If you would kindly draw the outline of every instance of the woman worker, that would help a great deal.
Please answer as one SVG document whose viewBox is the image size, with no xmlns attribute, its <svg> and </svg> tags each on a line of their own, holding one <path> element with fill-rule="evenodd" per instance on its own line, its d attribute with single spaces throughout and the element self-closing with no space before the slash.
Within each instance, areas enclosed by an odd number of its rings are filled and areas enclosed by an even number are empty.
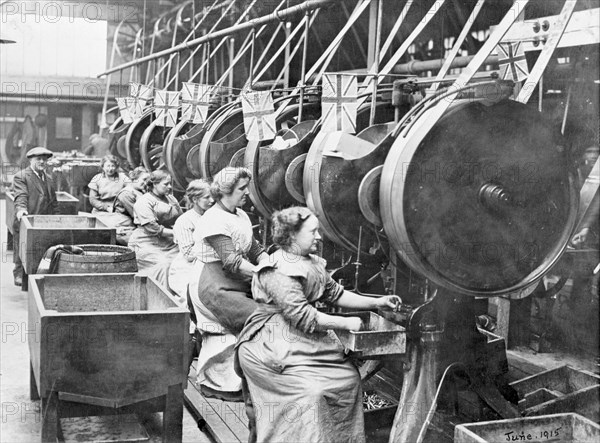
<svg viewBox="0 0 600 443">
<path fill-rule="evenodd" d="M 174 235 L 174 240 L 179 248 L 179 252 L 177 256 L 171 264 L 168 276 L 168 281 L 170 289 L 176 293 L 182 300 L 186 300 L 188 285 L 192 278 L 198 278 L 199 271 L 196 267 L 197 258 L 200 254 L 195 249 L 195 243 L 193 235 L 202 220 L 202 215 L 213 205 L 214 201 L 210 194 L 210 184 L 204 180 L 198 179 L 190 182 L 186 190 L 186 199 L 188 203 L 188 209 L 182 216 L 178 218 L 173 227 Z"/>
<path fill-rule="evenodd" d="M 118 192 L 113 203 L 112 213 L 112 218 L 108 220 L 109 224 L 117 229 L 117 243 L 127 245 L 131 234 L 135 228 L 134 220 L 134 206 L 137 199 L 143 195 L 147 190 L 147 185 L 150 175 L 145 167 L 140 166 L 130 171 L 129 176 L 131 182 Z"/>
<path fill-rule="evenodd" d="M 195 241 L 199 246 L 199 259 L 203 263 L 201 273 L 194 285 L 190 284 L 190 292 L 197 319 L 197 327 L 202 333 L 202 347 L 198 358 L 197 381 L 204 396 L 220 398 L 231 401 L 241 401 L 241 380 L 235 373 L 233 366 L 234 348 L 237 334 L 241 331 L 246 320 L 257 304 L 251 299 L 250 286 L 255 265 L 260 261 L 267 258 L 267 254 L 253 237 L 252 226 L 247 214 L 240 208 L 245 204 L 249 192 L 248 187 L 252 174 L 245 168 L 226 167 L 215 175 L 211 187 L 211 194 L 216 203 L 203 216 L 194 234 Z"/>
<path fill-rule="evenodd" d="M 196 258 L 199 256 L 193 235 L 199 225 L 203 214 L 215 203 L 210 194 L 210 184 L 202 179 L 190 181 L 186 190 L 187 211 L 177 219 L 173 228 L 175 241 L 179 248 L 179 253 L 170 266 L 168 270 L 167 286 L 180 297 L 180 302 L 189 308 L 191 313 L 188 367 L 192 364 L 194 358 L 198 356 L 201 343 L 200 333 L 196 327 L 197 320 L 194 308 L 188 293 L 188 285 L 196 279 L 197 280 L 203 264 Z"/>
<path fill-rule="evenodd" d="M 176 220 L 183 212 L 176 199 L 172 195 L 172 177 L 166 172 L 159 169 L 150 173 L 147 192 L 136 200 L 134 207 L 134 222 L 137 226 L 129 238 L 128 246 L 135 251 L 139 272 L 147 275 L 150 268 L 158 264 L 169 263 L 177 256 L 178 248 L 173 239 L 173 232 L 172 228 Z"/>
<path fill-rule="evenodd" d="M 336 306 L 355 309 L 396 308 L 402 300 L 394 295 L 377 298 L 365 297 L 346 291 L 330 277 L 325 267 L 325 261 L 314 254 L 320 239 L 318 220 L 308 208 L 293 207 L 273 214 L 273 241 L 282 248 L 270 255 L 268 261 L 257 268 L 252 285 L 253 296 L 259 306 L 249 318 L 240 336 L 237 353 L 239 365 L 247 382 L 251 402 L 256 412 L 256 436 L 258 441 L 365 442 L 361 383 L 358 371 L 344 353 L 343 348 L 330 329 L 359 331 L 362 326 L 360 317 L 336 317 L 316 310 L 315 304 L 318 300 Z"/>
<path fill-rule="evenodd" d="M 94 176 L 88 185 L 89 190 L 89 200 L 93 208 L 91 213 L 104 212 L 113 212 L 113 205 L 116 195 L 128 184 L 129 180 L 126 174 L 118 171 L 119 167 L 119 161 L 114 155 L 108 155 L 103 157 L 100 164 L 102 172 Z"/>
</svg>

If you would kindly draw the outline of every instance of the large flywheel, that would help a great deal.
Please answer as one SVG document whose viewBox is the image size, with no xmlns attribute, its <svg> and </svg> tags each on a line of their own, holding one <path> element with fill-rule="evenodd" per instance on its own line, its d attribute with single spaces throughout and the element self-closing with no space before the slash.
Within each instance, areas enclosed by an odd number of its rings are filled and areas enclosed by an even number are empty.
<svg viewBox="0 0 600 443">
<path fill-rule="evenodd" d="M 508 99 L 491 107 L 461 99 L 427 132 L 420 128 L 419 122 L 427 120 L 429 113 L 423 114 L 406 136 L 396 139 L 383 167 L 380 185 L 380 206 L 384 229 L 394 251 L 412 268 L 438 285 L 453 291 L 475 296 L 508 294 L 525 295 L 557 260 L 567 244 L 574 226 L 577 208 L 577 195 L 566 157 L 566 150 L 557 134 L 536 110 Z"/>
</svg>

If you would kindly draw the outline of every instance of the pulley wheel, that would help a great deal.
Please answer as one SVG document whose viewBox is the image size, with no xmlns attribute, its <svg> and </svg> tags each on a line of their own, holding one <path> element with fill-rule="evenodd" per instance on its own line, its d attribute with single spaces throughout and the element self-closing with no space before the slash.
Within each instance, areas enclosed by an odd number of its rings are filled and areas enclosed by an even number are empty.
<svg viewBox="0 0 600 443">
<path fill-rule="evenodd" d="M 362 214 L 368 222 L 377 227 L 382 227 L 382 223 L 379 208 L 379 195 L 381 172 L 383 168 L 383 165 L 379 165 L 367 172 L 361 182 L 358 189 L 358 204 Z"/>
<path fill-rule="evenodd" d="M 163 153 L 163 144 L 172 128 L 160 126 L 158 124 L 158 119 L 156 119 L 151 122 L 143 133 L 139 145 L 139 151 L 141 160 L 144 166 L 150 171 L 159 169 L 165 163 L 162 161 Z"/>
<path fill-rule="evenodd" d="M 349 135 L 338 141 L 337 145 L 328 145 L 321 157 L 318 178 L 312 185 L 314 192 L 318 193 L 320 205 L 319 212 L 329 223 L 334 228 L 333 240 L 355 251 L 360 247 L 364 253 L 368 253 L 373 247 L 379 244 L 380 238 L 375 228 L 362 214 L 359 208 L 359 188 L 362 178 L 375 166 L 382 164 L 393 141 L 389 134 L 395 125 L 383 123 L 368 127 L 359 133 L 356 137 Z"/>
<path fill-rule="evenodd" d="M 560 257 L 569 241 L 575 223 L 578 197 L 562 140 L 555 129 L 536 110 L 514 101 L 507 100 L 491 106 L 464 100 L 457 103 L 429 130 L 429 112 L 424 113 L 405 136 L 396 139 L 384 164 L 380 185 L 380 207 L 384 228 L 391 246 L 410 267 L 436 284 L 454 292 L 475 296 L 517 295 L 529 291 Z"/>
<path fill-rule="evenodd" d="M 232 107 L 228 107 L 227 111 L 220 114 L 207 128 L 200 143 L 199 160 L 199 166 L 202 176 L 205 180 L 211 180 L 214 175 L 229 164 L 231 158 L 241 147 L 245 146 L 247 141 L 245 135 L 243 123 L 243 117 L 241 105 Z"/>
<path fill-rule="evenodd" d="M 172 177 L 175 184 L 184 189 L 193 178 L 191 173 L 188 168 L 186 162 L 187 154 L 193 145 L 191 142 L 191 137 L 188 136 L 196 126 L 200 126 L 200 131 L 203 125 L 196 125 L 185 121 L 181 121 L 171 130 L 165 142 L 164 156 L 163 160 Z"/>
<path fill-rule="evenodd" d="M 305 120 L 295 125 L 290 129 L 281 131 L 281 138 L 277 141 L 282 145 L 277 147 L 273 144 L 249 143 L 246 149 L 246 156 L 245 161 L 246 167 L 250 168 L 254 177 L 250 190 L 250 197 L 264 217 L 270 217 L 274 211 L 286 207 L 297 205 L 300 201 L 290 193 L 286 182 L 288 178 L 286 175 L 290 164 L 299 156 L 306 154 L 316 133 L 315 129 L 317 124 L 317 120 Z M 300 174 L 296 174 L 297 182 L 295 187 L 302 188 L 302 170 Z M 289 121 L 289 117 L 282 115 L 277 121 Z M 309 104 L 304 111 L 309 111 L 313 104 Z"/>
<path fill-rule="evenodd" d="M 285 184 L 288 191 L 293 198 L 296 199 L 298 203 L 305 204 L 306 200 L 304 196 L 303 185 L 303 177 L 304 167 L 307 155 L 306 153 L 305 153 L 298 156 L 291 161 L 286 171 L 285 178 Z"/>
<path fill-rule="evenodd" d="M 139 145 L 143 134 L 154 118 L 154 114 L 152 109 L 147 109 L 139 119 L 130 124 L 126 134 L 125 144 L 128 163 L 132 169 L 143 164 L 139 150 Z"/>
</svg>

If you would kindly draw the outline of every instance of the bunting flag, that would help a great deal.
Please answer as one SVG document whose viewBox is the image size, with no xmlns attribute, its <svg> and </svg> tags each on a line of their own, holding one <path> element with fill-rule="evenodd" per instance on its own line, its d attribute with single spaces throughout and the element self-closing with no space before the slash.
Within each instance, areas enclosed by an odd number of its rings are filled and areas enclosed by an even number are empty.
<svg viewBox="0 0 600 443">
<path fill-rule="evenodd" d="M 260 141 L 274 139 L 276 132 L 276 121 L 272 96 L 269 91 L 253 91 L 241 93 L 244 124 L 247 140 L 256 140 Z"/>
<path fill-rule="evenodd" d="M 124 124 L 131 124 L 134 120 L 132 116 L 130 111 L 133 105 L 134 99 L 130 97 L 121 97 L 116 99 L 118 106 L 120 115 Z"/>
<path fill-rule="evenodd" d="M 184 83 L 181 91 L 182 113 L 182 120 L 196 124 L 205 122 L 208 117 L 208 112 L 210 103 L 210 92 L 212 88 L 212 85 L 189 83 Z"/>
<path fill-rule="evenodd" d="M 154 98 L 154 110 L 157 120 L 157 125 L 165 127 L 174 127 L 177 122 L 177 117 L 180 93 L 176 92 L 164 91 L 156 90 Z"/>
<path fill-rule="evenodd" d="M 520 42 L 501 42 L 497 47 L 499 71 L 499 78 L 503 80 L 511 80 L 515 82 L 520 82 L 524 80 L 529 76 L 529 72 L 527 62 L 524 51 L 523 46 Z"/>
<path fill-rule="evenodd" d="M 358 103 L 358 93 L 357 80 L 356 76 L 340 74 L 325 74 L 323 77 L 322 94 L 322 132 L 328 132 L 341 131 L 347 133 L 355 133 Z"/>
<path fill-rule="evenodd" d="M 130 97 L 134 100 L 130 109 L 131 114 L 134 119 L 141 117 L 145 107 L 147 106 L 152 99 L 154 94 L 154 88 L 149 86 L 134 82 L 130 82 L 130 88 L 129 93 Z"/>
</svg>

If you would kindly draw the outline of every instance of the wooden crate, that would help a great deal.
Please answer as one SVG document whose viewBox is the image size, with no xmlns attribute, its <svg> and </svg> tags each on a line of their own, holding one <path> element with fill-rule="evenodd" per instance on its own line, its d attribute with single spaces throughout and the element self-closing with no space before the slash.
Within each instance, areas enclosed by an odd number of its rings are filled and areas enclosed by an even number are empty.
<svg viewBox="0 0 600 443">
<path fill-rule="evenodd" d="M 532 443 L 558 442 L 563 443 L 596 443 L 600 438 L 600 426 L 588 419 L 577 414 L 570 413 L 566 414 L 557 414 L 533 417 L 463 424 L 455 426 L 454 443 L 489 443 L 519 441 L 526 441 Z"/>
<path fill-rule="evenodd" d="M 53 437 L 60 417 L 71 403 L 130 411 L 127 407 L 160 398 L 159 406 L 172 429 L 175 418 L 175 434 L 181 436 L 181 419 L 184 389 L 187 377 L 187 349 L 189 322 L 189 310 L 179 305 L 173 297 L 153 279 L 131 273 L 121 274 L 35 275 L 30 277 L 28 321 L 33 333 L 28 341 L 31 361 L 31 395 L 42 397 L 42 407 L 50 405 L 51 413 L 44 415 L 43 440 Z M 82 415 L 79 406 L 72 415 Z"/>
<path fill-rule="evenodd" d="M 528 416 L 550 414 L 565 412 L 575 412 L 594 421 L 600 420 L 600 376 L 591 372 L 575 369 L 566 365 L 560 367 L 544 371 L 511 383 L 512 387 L 516 390 L 519 396 L 519 407 L 523 414 Z"/>
<path fill-rule="evenodd" d="M 369 379 L 363 382 L 363 392 L 368 394 L 375 393 L 380 397 L 388 401 L 390 404 L 377 409 L 364 409 L 365 433 L 368 440 L 375 440 L 384 436 L 386 440 L 389 435 L 398 406 L 398 400 L 400 397 L 400 390 L 394 385 L 392 381 L 384 376 L 381 371 Z"/>
<path fill-rule="evenodd" d="M 35 274 L 43 255 L 49 247 L 61 244 L 116 244 L 116 229 L 108 227 L 94 216 L 56 215 L 34 215 L 21 218 L 20 230 L 20 255 L 26 274 Z"/>
<path fill-rule="evenodd" d="M 77 215 L 77 208 L 79 201 L 77 198 L 66 192 L 58 191 L 56 195 L 58 203 L 57 214 L 64 215 Z M 13 222 L 15 214 L 14 203 L 14 194 L 10 191 L 6 191 L 6 224 L 8 229 L 12 234 L 13 230 Z"/>
</svg>

